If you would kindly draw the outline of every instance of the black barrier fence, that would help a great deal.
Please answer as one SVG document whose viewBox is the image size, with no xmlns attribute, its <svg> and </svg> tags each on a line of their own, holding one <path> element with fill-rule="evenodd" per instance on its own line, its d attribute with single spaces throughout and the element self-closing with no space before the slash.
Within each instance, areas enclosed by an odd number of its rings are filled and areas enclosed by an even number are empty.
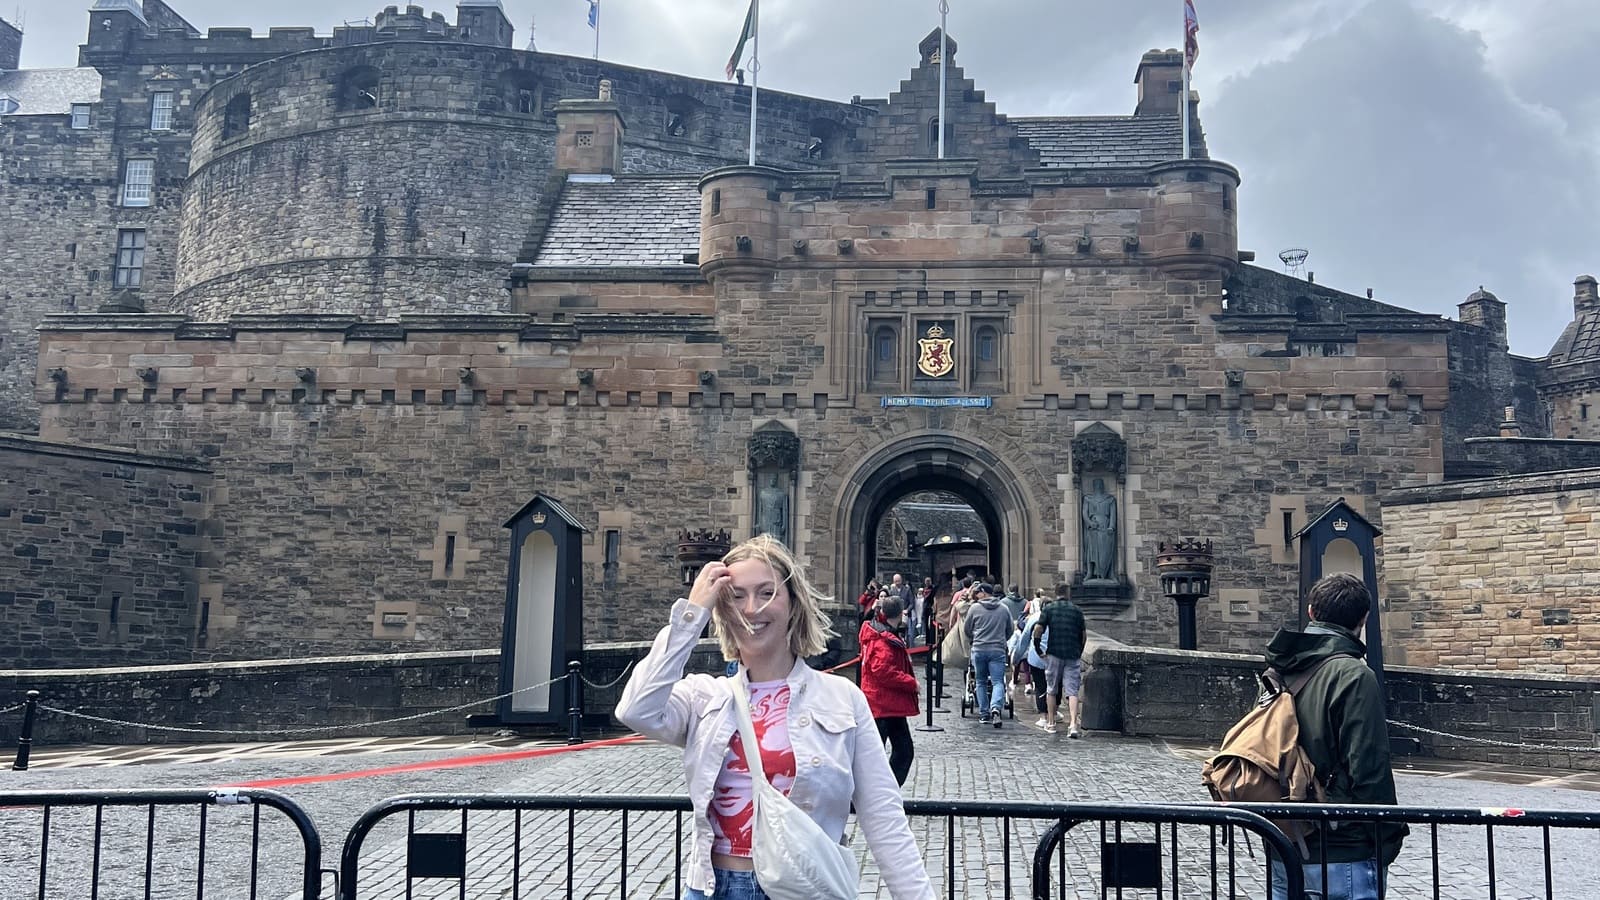
<svg viewBox="0 0 1600 900">
<path fill-rule="evenodd" d="M 307 812 L 287 797 L 267 790 L 0 791 L 0 898 L 99 900 L 184 898 L 222 900 L 257 898 L 315 900 L 322 896 L 321 839 Z"/>
<path fill-rule="evenodd" d="M 348 834 L 340 864 L 340 900 L 420 896 L 455 897 L 684 897 L 687 891 L 688 841 L 693 839 L 688 798 L 675 796 L 413 795 L 386 800 L 365 813 Z M 1091 804 L 908 800 L 905 807 L 937 895 L 952 898 L 1077 897 L 1090 885 L 1103 896 L 1144 896 L 1150 888 L 1176 896 L 1262 897 L 1269 871 L 1265 855 L 1250 862 L 1232 851 L 1247 834 L 1260 846 L 1282 854 L 1294 851 L 1287 838 L 1263 818 L 1247 810 L 1201 805 Z M 1284 875 L 1289 896 L 1299 898 L 1301 873 L 1295 868 Z M 1071 826 L 1093 822 L 1098 829 L 1074 830 Z M 853 843 L 864 856 L 866 842 L 858 837 Z M 865 878 L 882 880 L 870 865 Z M 1180 865 L 1178 854 L 1196 851 Z"/>
<path fill-rule="evenodd" d="M 1238 804 L 1231 807 L 1252 811 L 1293 831 L 1312 829 L 1305 864 L 1308 890 L 1325 883 L 1330 852 L 1318 835 L 1342 831 L 1344 839 L 1375 859 L 1379 855 L 1383 828 L 1398 823 L 1411 828 L 1392 867 L 1377 874 L 1389 896 L 1441 899 L 1446 897 L 1471 896 L 1498 900 L 1502 897 L 1589 900 L 1600 893 L 1600 811 L 1561 811 L 1496 808 L 1431 808 L 1376 806 L 1288 804 Z"/>
</svg>

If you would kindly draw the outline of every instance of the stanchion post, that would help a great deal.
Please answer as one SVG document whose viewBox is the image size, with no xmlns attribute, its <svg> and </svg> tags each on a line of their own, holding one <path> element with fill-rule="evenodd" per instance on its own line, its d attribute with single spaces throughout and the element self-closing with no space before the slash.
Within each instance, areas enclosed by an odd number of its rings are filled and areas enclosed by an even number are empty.
<svg viewBox="0 0 1600 900">
<path fill-rule="evenodd" d="M 945 730 L 933 724 L 934 708 L 937 694 L 936 690 L 935 659 L 936 648 L 930 645 L 926 654 L 925 672 L 926 700 L 926 720 L 924 724 L 917 726 L 916 730 L 926 732 L 937 732 Z"/>
<path fill-rule="evenodd" d="M 567 679 L 569 733 L 567 743 L 571 745 L 582 743 L 582 699 L 581 695 L 582 679 L 582 660 L 572 660 L 568 662 Z"/>
<path fill-rule="evenodd" d="M 33 731 L 36 718 L 38 701 L 40 694 L 38 690 L 31 690 L 26 693 L 26 699 L 22 730 L 19 738 L 16 756 L 12 768 L 17 771 L 24 771 L 28 769 L 33 739 Z"/>
<path fill-rule="evenodd" d="M 944 669 L 942 655 L 942 647 L 944 632 L 942 626 L 935 629 L 935 636 L 938 640 L 932 651 L 933 656 L 932 660 L 935 677 L 935 685 L 932 690 L 933 705 L 937 707 L 940 712 L 947 712 L 943 709 L 942 700 L 946 698 L 944 678 Z"/>
</svg>

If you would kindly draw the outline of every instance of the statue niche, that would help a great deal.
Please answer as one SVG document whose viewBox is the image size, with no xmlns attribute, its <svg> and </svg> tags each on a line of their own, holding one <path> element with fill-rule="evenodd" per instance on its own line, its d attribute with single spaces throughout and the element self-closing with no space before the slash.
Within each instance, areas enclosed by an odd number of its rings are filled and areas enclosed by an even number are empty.
<svg viewBox="0 0 1600 900">
<path fill-rule="evenodd" d="M 751 436 L 748 447 L 748 465 L 751 481 L 752 515 L 751 535 L 769 534 L 788 546 L 793 546 L 793 495 L 798 466 L 799 438 L 781 425 L 773 423 L 758 430 Z"/>
<path fill-rule="evenodd" d="M 1126 444 L 1121 436 L 1103 423 L 1096 423 L 1083 430 L 1073 441 L 1071 447 L 1073 487 L 1078 500 L 1078 562 L 1073 579 L 1073 599 L 1085 611 L 1113 613 L 1128 607 L 1132 592 L 1121 553 L 1124 521 L 1121 505 L 1126 483 Z"/>
</svg>

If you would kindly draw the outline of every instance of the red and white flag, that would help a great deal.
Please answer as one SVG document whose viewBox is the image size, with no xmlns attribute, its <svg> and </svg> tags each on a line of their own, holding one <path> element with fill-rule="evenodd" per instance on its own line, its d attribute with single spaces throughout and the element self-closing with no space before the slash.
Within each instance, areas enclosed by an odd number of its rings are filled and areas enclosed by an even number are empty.
<svg viewBox="0 0 1600 900">
<path fill-rule="evenodd" d="M 1184 5 L 1185 34 L 1184 49 L 1186 69 L 1192 70 L 1198 56 L 1198 38 L 1199 24 L 1193 0 L 1185 0 Z"/>
</svg>

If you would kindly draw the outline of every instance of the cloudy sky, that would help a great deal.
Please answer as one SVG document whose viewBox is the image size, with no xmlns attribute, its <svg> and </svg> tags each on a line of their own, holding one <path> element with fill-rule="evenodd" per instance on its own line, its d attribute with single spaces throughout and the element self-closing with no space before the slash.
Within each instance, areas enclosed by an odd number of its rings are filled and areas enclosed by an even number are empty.
<svg viewBox="0 0 1600 900">
<path fill-rule="evenodd" d="M 1241 169 L 1241 244 L 1272 266 L 1282 248 L 1305 247 L 1317 282 L 1412 308 L 1454 316 L 1456 304 L 1482 283 L 1509 305 L 1511 348 L 1528 356 L 1543 356 L 1570 317 L 1573 277 L 1600 269 L 1600 98 L 1590 62 L 1600 35 L 1591 0 L 1198 0 L 1202 50 L 1194 81 L 1212 155 Z M 951 0 L 950 33 L 961 44 L 957 60 L 1002 111 L 1015 115 L 1127 114 L 1134 106 L 1133 72 L 1143 50 L 1181 41 L 1181 0 Z M 887 95 L 916 62 L 916 42 L 937 23 L 937 0 L 768 0 L 763 6 L 763 85 L 832 98 Z M 617 62 L 717 78 L 742 20 L 747 0 L 603 0 L 602 56 Z M 196 26 L 313 26 L 322 34 L 341 22 L 371 16 L 386 0 L 167 1 Z M 0 16 L 19 6 L 26 17 L 24 67 L 72 66 L 86 30 L 88 0 L 0 0 Z M 540 50 L 585 55 L 593 50 L 584 0 L 504 0 L 523 47 L 535 17 Z"/>
</svg>

